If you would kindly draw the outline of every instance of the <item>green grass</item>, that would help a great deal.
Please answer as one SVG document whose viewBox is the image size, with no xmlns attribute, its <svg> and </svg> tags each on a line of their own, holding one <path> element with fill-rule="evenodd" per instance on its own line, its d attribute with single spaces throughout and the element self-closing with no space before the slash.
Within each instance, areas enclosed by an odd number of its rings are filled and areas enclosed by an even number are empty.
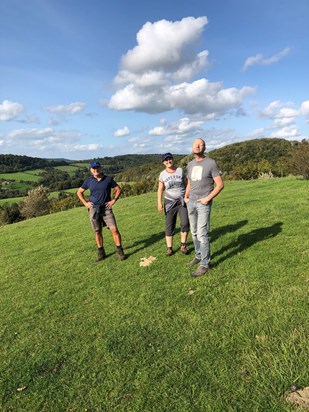
<svg viewBox="0 0 309 412">
<path fill-rule="evenodd" d="M 76 171 L 76 170 L 80 168 L 80 166 L 76 165 L 67 165 L 65 166 L 59 166 L 55 167 L 55 168 L 64 172 L 66 172 L 71 176 L 73 176 Z"/>
<path fill-rule="evenodd" d="M 17 198 L 0 199 L 0 206 L 4 204 L 20 203 L 21 202 L 26 198 L 24 197 L 15 197 Z M 77 192 L 78 188 L 70 188 L 72 189 L 67 189 L 61 192 L 65 192 L 74 194 Z M 57 198 L 60 192 L 61 191 L 54 191 L 56 192 L 51 192 L 49 196 L 51 197 L 49 198 Z"/>
<path fill-rule="evenodd" d="M 38 171 L 28 171 L 30 172 L 26 172 L 6 173 L 1 173 L 0 175 L 0 179 L 12 180 L 19 181 L 37 182 L 38 181 L 42 178 L 36 174 L 34 173 Z"/>
<path fill-rule="evenodd" d="M 114 208 L 128 260 L 118 261 L 108 230 L 104 232 L 108 257 L 103 262 L 95 263 L 96 250 L 85 207 L 9 225 L 1 228 L 0 321 L 1 344 L 0 349 L 1 370 L 0 379 L 1 406 L 3 411 L 66 411 L 180 411 L 239 412 L 266 411 L 283 412 L 295 410 L 284 399 L 291 386 L 308 386 L 308 314 L 307 300 L 309 248 L 308 182 L 294 179 L 274 179 L 266 181 L 229 182 L 213 205 L 211 240 L 213 269 L 208 276 L 193 280 L 185 263 L 194 256 L 191 241 L 189 257 L 178 252 L 169 258 L 165 257 L 164 223 L 162 214 L 156 212 L 156 193 L 121 199 Z M 151 256 L 158 258 L 148 267 L 139 267 L 140 258 Z M 177 248 L 179 241 L 179 231 L 175 239 Z"/>
<path fill-rule="evenodd" d="M 24 200 L 25 197 L 16 197 L 16 198 L 0 199 L 0 206 L 6 204 L 19 203 Z"/>
</svg>

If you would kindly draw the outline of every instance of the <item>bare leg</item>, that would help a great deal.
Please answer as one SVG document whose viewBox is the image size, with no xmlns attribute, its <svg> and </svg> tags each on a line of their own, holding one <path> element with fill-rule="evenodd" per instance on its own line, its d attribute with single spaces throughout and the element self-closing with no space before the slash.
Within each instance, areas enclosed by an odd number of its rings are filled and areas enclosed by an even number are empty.
<svg viewBox="0 0 309 412">
<path fill-rule="evenodd" d="M 181 232 L 181 243 L 185 243 L 187 242 L 188 232 Z"/>
<path fill-rule="evenodd" d="M 121 246 L 122 242 L 120 233 L 117 228 L 118 227 L 109 227 L 110 230 L 112 234 L 114 242 L 116 246 Z"/>
<path fill-rule="evenodd" d="M 100 230 L 95 232 L 95 237 L 96 243 L 98 248 L 101 248 L 103 246 L 103 242 L 102 229 Z"/>
<path fill-rule="evenodd" d="M 166 243 L 168 248 L 172 248 L 173 242 L 173 236 L 166 236 Z"/>
</svg>

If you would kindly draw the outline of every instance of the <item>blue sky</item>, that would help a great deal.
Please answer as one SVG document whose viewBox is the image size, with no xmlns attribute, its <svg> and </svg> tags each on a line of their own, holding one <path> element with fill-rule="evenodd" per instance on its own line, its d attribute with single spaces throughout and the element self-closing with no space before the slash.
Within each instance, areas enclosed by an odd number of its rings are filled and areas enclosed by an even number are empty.
<svg viewBox="0 0 309 412">
<path fill-rule="evenodd" d="M 275 137 L 298 141 L 309 137 L 309 82 L 308 78 L 309 48 L 309 0 L 303 0 L 171 0 L 151 2 L 136 0 L 0 0 L 0 153 L 52 158 L 83 159 L 131 153 L 190 153 L 192 141 L 197 137 L 204 137 L 208 151 L 229 144 L 254 138 Z"/>
</svg>

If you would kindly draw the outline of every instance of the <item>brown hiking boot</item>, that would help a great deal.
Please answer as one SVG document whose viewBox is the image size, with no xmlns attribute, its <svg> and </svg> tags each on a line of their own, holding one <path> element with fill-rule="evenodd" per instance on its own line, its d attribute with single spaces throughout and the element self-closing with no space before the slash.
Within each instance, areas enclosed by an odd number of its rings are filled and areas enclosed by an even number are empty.
<svg viewBox="0 0 309 412">
<path fill-rule="evenodd" d="M 166 256 L 172 256 L 173 254 L 174 253 L 172 248 L 170 247 L 167 248 Z"/>
<path fill-rule="evenodd" d="M 104 248 L 102 248 L 98 250 L 98 255 L 96 261 L 98 262 L 105 259 L 106 258 L 106 254 Z"/>
<path fill-rule="evenodd" d="M 181 244 L 181 245 L 180 249 L 183 254 L 187 254 L 188 250 L 187 246 L 185 245 L 187 244 Z"/>
<path fill-rule="evenodd" d="M 186 264 L 187 267 L 191 267 L 201 262 L 200 261 L 200 260 L 195 257 L 195 258 Z"/>
<path fill-rule="evenodd" d="M 209 267 L 200 266 L 196 271 L 192 272 L 191 276 L 192 275 L 194 277 L 199 277 L 204 275 L 210 270 Z"/>
<path fill-rule="evenodd" d="M 121 261 L 126 259 L 126 257 L 123 251 L 123 248 L 121 247 L 116 249 L 118 250 L 117 251 L 119 260 L 121 260 Z"/>
</svg>

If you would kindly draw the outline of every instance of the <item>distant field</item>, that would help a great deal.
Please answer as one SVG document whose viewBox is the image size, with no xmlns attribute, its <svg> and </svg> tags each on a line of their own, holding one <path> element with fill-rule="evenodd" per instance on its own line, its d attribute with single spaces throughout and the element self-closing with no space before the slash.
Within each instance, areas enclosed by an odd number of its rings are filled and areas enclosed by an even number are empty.
<svg viewBox="0 0 309 412">
<path fill-rule="evenodd" d="M 17 198 L 0 199 L 0 205 L 6 204 L 19 203 L 24 200 L 25 197 L 15 197 Z M 73 189 L 69 189 L 61 191 L 61 192 L 73 193 L 73 194 L 77 192 L 78 188 L 71 188 Z M 51 192 L 49 196 L 52 198 L 57 198 L 60 192 L 60 191 L 54 191 L 56 192 Z"/>
<path fill-rule="evenodd" d="M 19 203 L 24 200 L 24 197 L 15 197 L 17 198 L 1 199 L 0 200 L 0 206 L 6 204 Z"/>
<path fill-rule="evenodd" d="M 76 170 L 80 168 L 80 166 L 70 165 L 66 165 L 68 166 L 59 166 L 55 167 L 55 168 L 64 172 L 70 173 L 69 174 L 71 177 L 76 171 Z"/>
<path fill-rule="evenodd" d="M 83 162 L 79 163 L 72 163 L 71 166 L 79 167 L 83 168 L 87 168 L 88 170 L 89 166 L 89 163 L 87 162 Z"/>
<path fill-rule="evenodd" d="M 41 177 L 36 174 L 39 171 L 37 170 L 31 170 L 33 171 L 10 173 L 1 173 L 0 175 L 0 179 L 11 180 L 20 181 L 37 182 L 39 181 Z"/>
</svg>

